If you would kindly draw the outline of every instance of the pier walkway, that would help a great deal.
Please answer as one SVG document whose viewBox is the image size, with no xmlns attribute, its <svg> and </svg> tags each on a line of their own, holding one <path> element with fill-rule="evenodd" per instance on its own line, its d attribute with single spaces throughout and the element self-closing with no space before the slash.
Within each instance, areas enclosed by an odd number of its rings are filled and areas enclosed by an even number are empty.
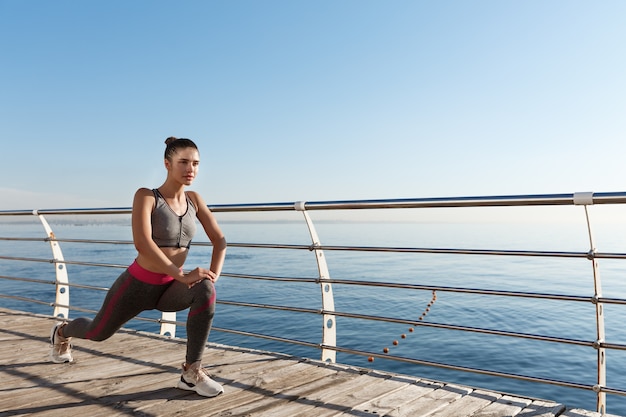
<svg viewBox="0 0 626 417">
<path fill-rule="evenodd" d="M 106 342 L 100 343 L 82 340 L 74 347 L 75 362 L 71 364 L 55 364 L 48 361 L 49 342 L 47 336 L 53 323 L 52 318 L 0 308 L 0 416 L 153 416 L 268 416 L 275 417 L 368 416 L 453 417 L 556 416 L 570 417 L 601 416 L 596 412 L 569 408 L 556 402 L 513 396 L 496 392 L 384 372 L 302 359 L 285 355 L 228 346 L 209 344 L 205 353 L 205 365 L 216 380 L 225 386 L 225 394 L 208 399 L 174 387 L 180 375 L 180 362 L 184 355 L 185 341 L 129 330 L 122 330 Z"/>
</svg>

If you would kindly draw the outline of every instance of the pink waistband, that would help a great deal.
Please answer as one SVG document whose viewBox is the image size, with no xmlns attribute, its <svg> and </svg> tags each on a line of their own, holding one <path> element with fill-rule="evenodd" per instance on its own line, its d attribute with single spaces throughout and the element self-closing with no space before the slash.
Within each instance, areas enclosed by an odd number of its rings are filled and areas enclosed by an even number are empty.
<svg viewBox="0 0 626 417">
<path fill-rule="evenodd" d="M 161 285 L 169 283 L 175 279 L 173 277 L 165 274 L 159 273 L 154 272 L 147 270 L 139 265 L 135 260 L 128 268 L 129 273 L 134 277 L 139 280 L 146 283 L 156 285 Z"/>
</svg>

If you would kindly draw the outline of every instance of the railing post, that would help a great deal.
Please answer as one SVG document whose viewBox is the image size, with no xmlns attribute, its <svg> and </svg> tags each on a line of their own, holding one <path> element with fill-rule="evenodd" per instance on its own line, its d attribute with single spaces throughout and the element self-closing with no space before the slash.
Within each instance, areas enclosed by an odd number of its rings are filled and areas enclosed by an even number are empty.
<svg viewBox="0 0 626 417">
<path fill-rule="evenodd" d="M 56 292 L 53 316 L 68 319 L 69 317 L 69 307 L 70 303 L 69 296 L 69 284 L 66 266 L 62 252 L 59 243 L 55 240 L 55 236 L 50 226 L 44 217 L 35 210 L 32 213 L 37 216 L 41 222 L 46 232 L 52 251 L 54 261 L 56 277 Z"/>
<path fill-rule="evenodd" d="M 599 301 L 602 294 L 602 288 L 597 259 L 595 257 L 596 249 L 593 237 L 589 213 L 588 206 L 593 204 L 593 193 L 574 193 L 574 204 L 584 206 L 587 226 L 590 246 L 588 258 L 592 263 L 594 283 L 594 292 L 593 301 L 595 305 L 596 319 L 596 342 L 594 345 L 597 351 L 597 383 L 594 387 L 597 397 L 597 411 L 603 415 L 606 413 L 606 394 L 602 389 L 606 384 L 606 349 L 601 345 L 605 340 L 605 329 L 603 307 L 603 303 Z"/>
<path fill-rule="evenodd" d="M 323 251 L 317 248 L 321 245 L 314 225 L 305 208 L 305 202 L 296 202 L 294 208 L 303 213 L 312 241 L 312 250 L 315 254 L 319 273 L 319 281 L 321 290 L 322 308 L 324 312 L 323 317 L 322 349 L 321 360 L 326 362 L 335 363 L 336 359 L 336 351 L 331 349 L 327 349 L 323 346 L 336 346 L 336 318 L 334 314 L 328 314 L 327 312 L 335 312 L 334 299 L 331 283 L 327 282 L 330 278 L 330 275 Z"/>
<path fill-rule="evenodd" d="M 176 323 L 172 323 L 176 321 L 176 312 L 162 312 L 161 319 L 160 335 L 168 336 L 174 338 L 176 330 Z"/>
</svg>

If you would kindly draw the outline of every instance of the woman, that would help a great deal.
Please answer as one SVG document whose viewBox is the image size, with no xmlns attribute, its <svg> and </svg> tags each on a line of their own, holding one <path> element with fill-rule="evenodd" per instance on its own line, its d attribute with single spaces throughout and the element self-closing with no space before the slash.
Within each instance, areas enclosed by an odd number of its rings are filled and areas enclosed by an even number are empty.
<svg viewBox="0 0 626 417">
<path fill-rule="evenodd" d="M 194 391 L 201 395 L 211 397 L 223 392 L 222 386 L 208 377 L 201 365 L 202 355 L 209 335 L 215 308 L 215 293 L 214 284 L 220 276 L 226 252 L 226 240 L 216 220 L 199 194 L 191 191 L 186 192 L 185 187 L 190 185 L 197 174 L 199 163 L 199 152 L 193 141 L 171 137 L 166 140 L 164 163 L 167 170 L 167 179 L 159 188 L 152 190 L 141 188 L 135 194 L 132 210 L 132 229 L 134 244 L 138 252 L 136 259 L 120 276 L 111 287 L 100 310 L 94 319 L 78 318 L 70 322 L 57 323 L 52 330 L 50 339 L 52 345 L 51 358 L 55 363 L 72 362 L 70 341 L 72 337 L 97 341 L 105 340 L 113 335 L 121 326 L 144 310 L 179 311 L 189 308 L 187 323 L 187 349 L 178 388 Z M 196 231 L 196 217 L 213 245 L 210 269 L 196 268 L 188 273 L 183 273 L 182 267 L 187 256 L 191 241 Z"/>
</svg>

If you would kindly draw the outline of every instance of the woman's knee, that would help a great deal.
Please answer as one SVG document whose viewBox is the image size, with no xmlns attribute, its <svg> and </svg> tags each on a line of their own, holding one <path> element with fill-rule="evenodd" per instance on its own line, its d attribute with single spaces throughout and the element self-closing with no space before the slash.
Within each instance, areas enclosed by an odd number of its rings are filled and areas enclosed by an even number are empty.
<svg viewBox="0 0 626 417">
<path fill-rule="evenodd" d="M 207 301 L 214 302 L 216 297 L 216 293 L 214 285 L 212 281 L 205 279 L 191 288 L 194 293 L 194 301 L 202 300 L 206 302 Z"/>
<path fill-rule="evenodd" d="M 204 315 L 208 314 L 209 318 L 213 316 L 215 308 L 216 295 L 214 286 L 212 282 L 208 280 L 205 280 L 197 284 L 192 287 L 193 295 L 193 300 L 191 304 L 188 319 L 200 314 Z"/>
</svg>

